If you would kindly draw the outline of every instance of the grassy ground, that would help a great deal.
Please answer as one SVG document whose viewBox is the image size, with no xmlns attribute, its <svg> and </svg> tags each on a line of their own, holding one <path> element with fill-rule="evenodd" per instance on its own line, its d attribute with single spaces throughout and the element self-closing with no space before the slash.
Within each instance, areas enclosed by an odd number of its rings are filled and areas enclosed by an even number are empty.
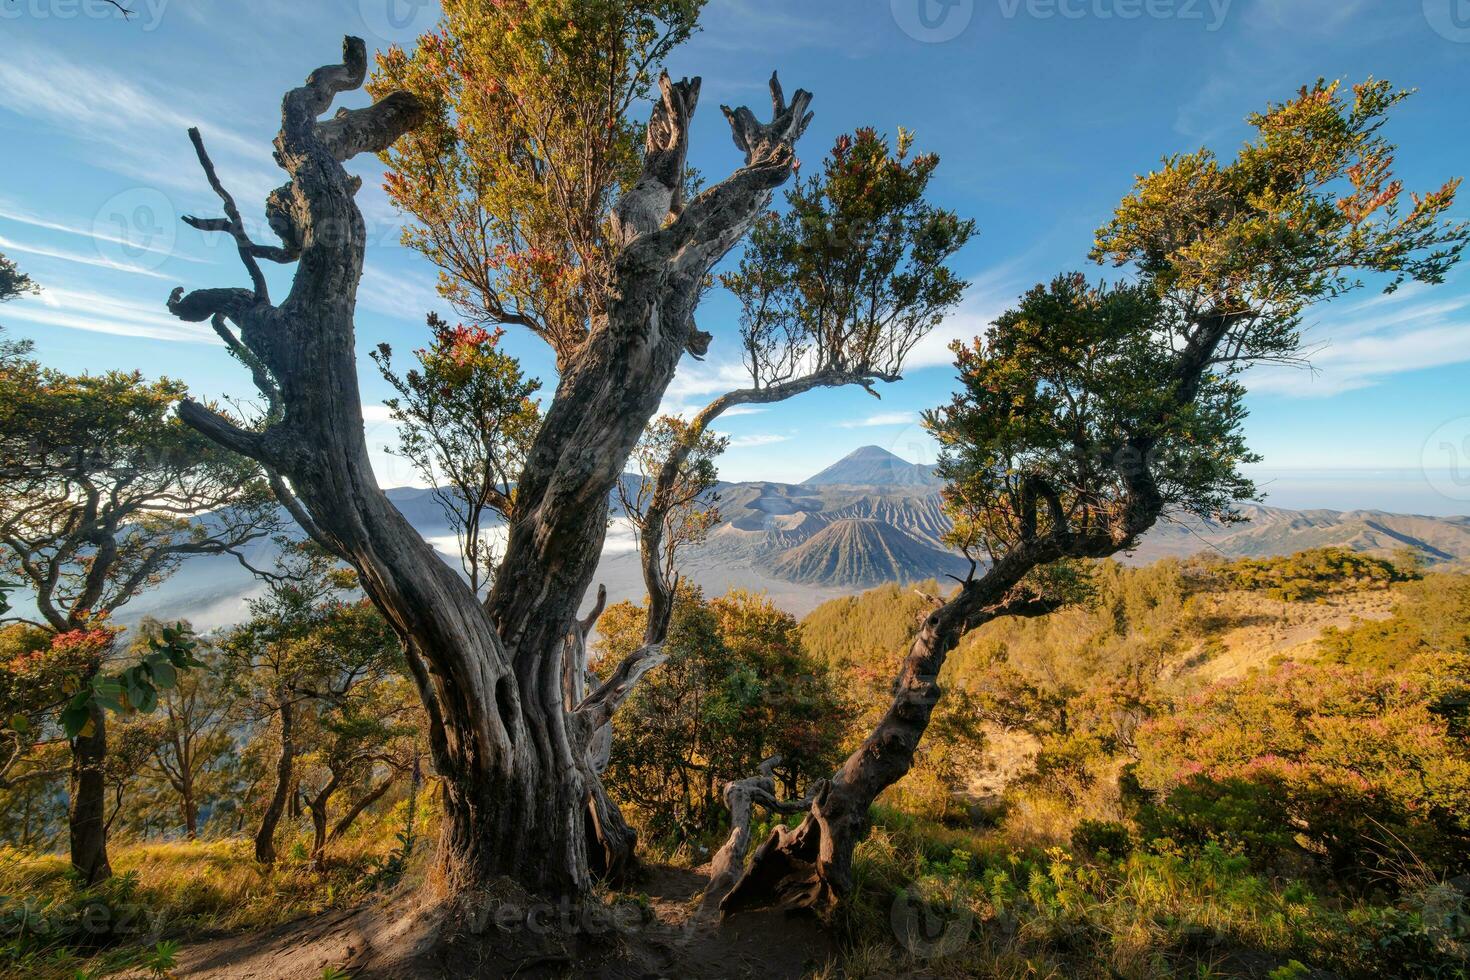
<svg viewBox="0 0 1470 980">
<path fill-rule="evenodd" d="M 1395 903 L 1327 894 L 1254 872 L 1243 859 L 1212 848 L 1192 854 L 1120 844 L 1121 855 L 1088 851 L 1063 839 L 1068 813 L 1017 813 L 1028 832 L 948 826 L 890 810 L 879 810 L 874 830 L 857 853 L 858 896 L 830 924 L 842 951 L 813 977 L 1157 977 L 1464 976 L 1464 948 L 1435 923 L 1466 914 L 1462 896 L 1431 881 L 1411 882 Z M 0 887 L 11 923 L 24 905 L 33 925 L 26 943 L 13 940 L 0 975 L 75 980 L 130 969 L 167 977 L 177 948 L 227 933 L 256 933 L 279 924 L 362 903 L 387 889 L 373 875 L 390 853 L 385 838 L 363 833 L 345 844 L 325 873 L 312 871 L 301 855 L 287 854 L 272 870 L 259 867 L 244 839 L 115 847 L 116 880 L 102 889 L 78 891 L 63 858 L 0 851 Z M 659 873 L 633 893 L 658 907 Z M 427 854 L 422 852 L 400 889 L 422 883 Z M 699 853 L 667 854 L 677 864 L 696 865 Z M 118 943 L 102 952 L 88 951 L 89 941 Z M 77 927 L 90 914 L 92 933 Z"/>
<path fill-rule="evenodd" d="M 386 866 L 396 851 L 393 819 L 369 823 L 334 847 L 326 870 L 311 869 L 304 841 L 287 842 L 275 867 L 266 868 L 254 861 L 252 841 L 242 839 L 113 845 L 110 851 L 115 878 L 94 889 L 78 888 L 64 855 L 37 855 L 0 847 L 0 976 L 82 980 L 140 966 L 168 976 L 169 953 L 200 938 L 223 933 L 254 931 L 355 904 L 394 885 L 407 889 L 423 878 L 433 840 L 419 845 L 403 875 Z"/>
<path fill-rule="evenodd" d="M 1116 855 L 1063 840 L 1048 843 L 1037 831 L 1038 821 L 1058 829 L 1076 822 L 1076 813 L 1016 814 L 1027 832 L 948 827 L 893 811 L 879 811 L 873 832 L 857 851 L 860 898 L 848 906 L 838 924 L 848 942 L 848 954 L 826 977 L 1261 977 L 1276 980 L 1316 976 L 1464 977 L 1470 974 L 1470 910 L 1463 892 L 1406 868 L 1391 893 L 1353 896 L 1254 871 L 1246 859 L 1213 846 L 1191 853 L 1167 846 L 1146 848 L 1126 840 L 1115 843 Z"/>
</svg>

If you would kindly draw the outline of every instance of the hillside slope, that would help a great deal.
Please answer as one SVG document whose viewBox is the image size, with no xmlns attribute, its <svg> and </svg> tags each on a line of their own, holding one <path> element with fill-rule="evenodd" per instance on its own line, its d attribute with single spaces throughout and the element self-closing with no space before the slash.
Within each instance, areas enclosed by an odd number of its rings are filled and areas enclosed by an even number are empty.
<svg viewBox="0 0 1470 980">
<path fill-rule="evenodd" d="M 958 574 L 969 566 L 959 558 L 933 548 L 889 523 L 872 518 L 844 518 L 832 522 L 803 543 L 771 560 L 767 566 L 779 578 L 799 583 L 822 584 L 837 581 L 861 586 L 893 581 L 910 582 L 933 577 L 937 571 Z"/>
</svg>

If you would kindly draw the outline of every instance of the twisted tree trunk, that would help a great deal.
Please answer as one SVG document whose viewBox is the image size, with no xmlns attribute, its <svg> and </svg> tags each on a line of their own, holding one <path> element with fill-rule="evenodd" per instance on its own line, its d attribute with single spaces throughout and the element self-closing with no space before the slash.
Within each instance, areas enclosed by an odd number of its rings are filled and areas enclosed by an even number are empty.
<svg viewBox="0 0 1470 980">
<path fill-rule="evenodd" d="M 518 507 L 495 588 L 484 604 L 413 529 L 377 486 L 367 458 L 355 362 L 353 316 L 365 242 L 364 222 L 353 197 L 360 183 L 341 164 L 361 152 L 379 152 L 424 119 L 425 107 L 401 92 L 319 122 L 337 94 L 360 87 L 367 68 L 364 42 L 348 38 L 343 65 L 324 67 L 285 97 L 275 156 L 292 180 L 269 197 L 268 216 L 282 246 L 252 243 L 195 132 L 201 165 L 224 206 L 225 218 L 188 220 L 196 227 L 233 235 L 253 288 L 175 291 L 168 305 L 184 321 L 209 321 L 247 365 L 274 410 L 265 429 L 247 431 L 195 401 L 180 404 L 180 416 L 212 439 L 267 466 L 284 501 L 312 537 L 356 567 L 365 590 L 401 638 L 430 722 L 430 751 L 443 788 L 443 848 L 449 879 L 466 887 L 506 874 L 533 890 L 553 894 L 578 893 L 589 886 L 588 806 L 606 802 L 587 750 L 657 648 L 640 650 L 579 704 L 568 703 L 564 683 L 565 645 L 602 551 L 610 492 L 686 349 L 702 347 L 691 317 L 706 275 L 768 204 L 771 191 L 792 173 L 792 144 L 806 126 L 808 95 L 799 91 L 789 107 L 773 77 L 774 121 L 762 126 L 747 109 L 726 112 L 747 166 L 687 203 L 682 198 L 689 121 L 697 101 L 699 82 L 660 80 L 661 98 L 650 120 L 643 175 L 610 216 L 618 240 L 614 297 L 565 369 L 518 484 Z M 289 297 L 272 304 L 258 259 L 299 263 Z M 603 834 L 620 820 L 602 820 Z"/>
</svg>

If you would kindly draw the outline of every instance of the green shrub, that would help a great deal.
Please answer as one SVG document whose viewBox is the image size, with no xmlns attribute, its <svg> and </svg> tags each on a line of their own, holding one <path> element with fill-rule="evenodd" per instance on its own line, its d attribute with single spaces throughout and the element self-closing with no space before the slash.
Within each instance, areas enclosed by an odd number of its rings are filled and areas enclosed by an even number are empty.
<svg viewBox="0 0 1470 980">
<path fill-rule="evenodd" d="M 1126 856 L 1133 848 L 1132 834 L 1127 827 L 1118 822 L 1083 819 L 1073 831 L 1071 841 L 1073 848 L 1084 855 L 1093 856 L 1105 855 L 1116 858 Z"/>
<path fill-rule="evenodd" d="M 1149 834 L 1192 842 L 1222 840 L 1263 858 L 1293 850 L 1335 876 L 1371 874 L 1413 856 L 1446 877 L 1464 872 L 1470 861 L 1470 749 L 1443 710 L 1443 704 L 1467 688 L 1457 670 L 1419 669 L 1389 675 L 1339 666 L 1290 664 L 1215 686 L 1179 704 L 1172 716 L 1150 720 L 1138 732 L 1138 779 L 1160 801 L 1139 815 Z"/>
<path fill-rule="evenodd" d="M 1201 848 L 1213 844 L 1249 855 L 1261 866 L 1273 863 L 1285 852 L 1297 848 L 1289 814 L 1279 787 L 1239 778 L 1216 780 L 1203 776 L 1195 776 L 1170 790 L 1160 802 L 1142 807 L 1137 816 L 1140 834 L 1145 841 L 1170 841 L 1189 848 Z"/>
</svg>

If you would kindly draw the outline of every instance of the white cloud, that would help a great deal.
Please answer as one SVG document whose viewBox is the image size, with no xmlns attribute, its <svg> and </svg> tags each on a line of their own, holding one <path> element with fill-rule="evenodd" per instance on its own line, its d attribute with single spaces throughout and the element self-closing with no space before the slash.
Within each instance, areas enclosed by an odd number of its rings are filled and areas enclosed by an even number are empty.
<svg viewBox="0 0 1470 980">
<path fill-rule="evenodd" d="M 92 154 L 92 163 L 151 187 L 168 186 L 202 196 L 210 194 L 185 131 L 198 126 L 225 182 L 246 210 L 263 203 L 265 194 L 282 182 L 279 172 L 261 165 L 269 159 L 269 139 L 248 137 L 214 121 L 229 116 L 230 108 L 203 100 L 186 86 L 152 88 L 105 68 L 73 62 L 56 50 L 33 45 L 12 49 L 0 63 L 0 87 L 7 95 L 0 109 L 39 121 L 100 151 Z"/>
<path fill-rule="evenodd" d="M 171 278 L 156 271 L 116 261 L 99 256 L 63 249 L 37 245 L 28 245 L 0 236 L 0 249 L 6 252 L 27 254 L 56 259 L 61 261 L 120 271 L 160 279 Z"/>
<path fill-rule="evenodd" d="M 905 362 L 905 370 L 932 367 L 946 367 L 954 364 L 954 355 L 949 346 L 955 341 L 966 343 L 987 333 L 996 317 L 1008 307 L 1022 290 L 1019 274 L 1020 260 L 1014 260 L 989 269 L 972 280 L 960 305 L 938 327 L 918 343 Z"/>
<path fill-rule="evenodd" d="M 46 218 L 5 202 L 0 202 L 0 218 L 22 224 L 118 245 L 138 251 L 175 257 L 188 262 L 201 263 L 206 260 L 178 254 L 175 250 L 162 248 L 113 235 L 99 228 L 88 228 Z"/>
<path fill-rule="evenodd" d="M 1319 347 L 1310 357 L 1310 369 L 1276 366 L 1259 368 L 1245 379 L 1250 390 L 1292 397 L 1324 397 L 1372 386 L 1390 375 L 1470 361 L 1470 297 L 1443 300 L 1416 289 L 1368 299 L 1347 307 L 1334 316 L 1330 307 L 1324 310 L 1323 319 L 1303 333 L 1306 348 Z"/>
<path fill-rule="evenodd" d="M 439 296 L 431 279 L 424 276 L 386 271 L 380 262 L 375 264 L 370 262 L 365 267 L 357 297 L 358 305 L 409 322 L 421 322 L 429 311 L 444 305 L 445 301 Z"/>
<path fill-rule="evenodd" d="M 729 447 L 733 449 L 753 448 L 785 442 L 791 439 L 790 435 L 770 434 L 754 434 L 734 437 L 730 439 Z"/>
<path fill-rule="evenodd" d="M 897 411 L 876 414 L 860 419 L 850 420 L 838 423 L 838 427 L 847 429 L 903 426 L 918 423 L 918 416 L 915 412 L 907 411 Z"/>
</svg>

